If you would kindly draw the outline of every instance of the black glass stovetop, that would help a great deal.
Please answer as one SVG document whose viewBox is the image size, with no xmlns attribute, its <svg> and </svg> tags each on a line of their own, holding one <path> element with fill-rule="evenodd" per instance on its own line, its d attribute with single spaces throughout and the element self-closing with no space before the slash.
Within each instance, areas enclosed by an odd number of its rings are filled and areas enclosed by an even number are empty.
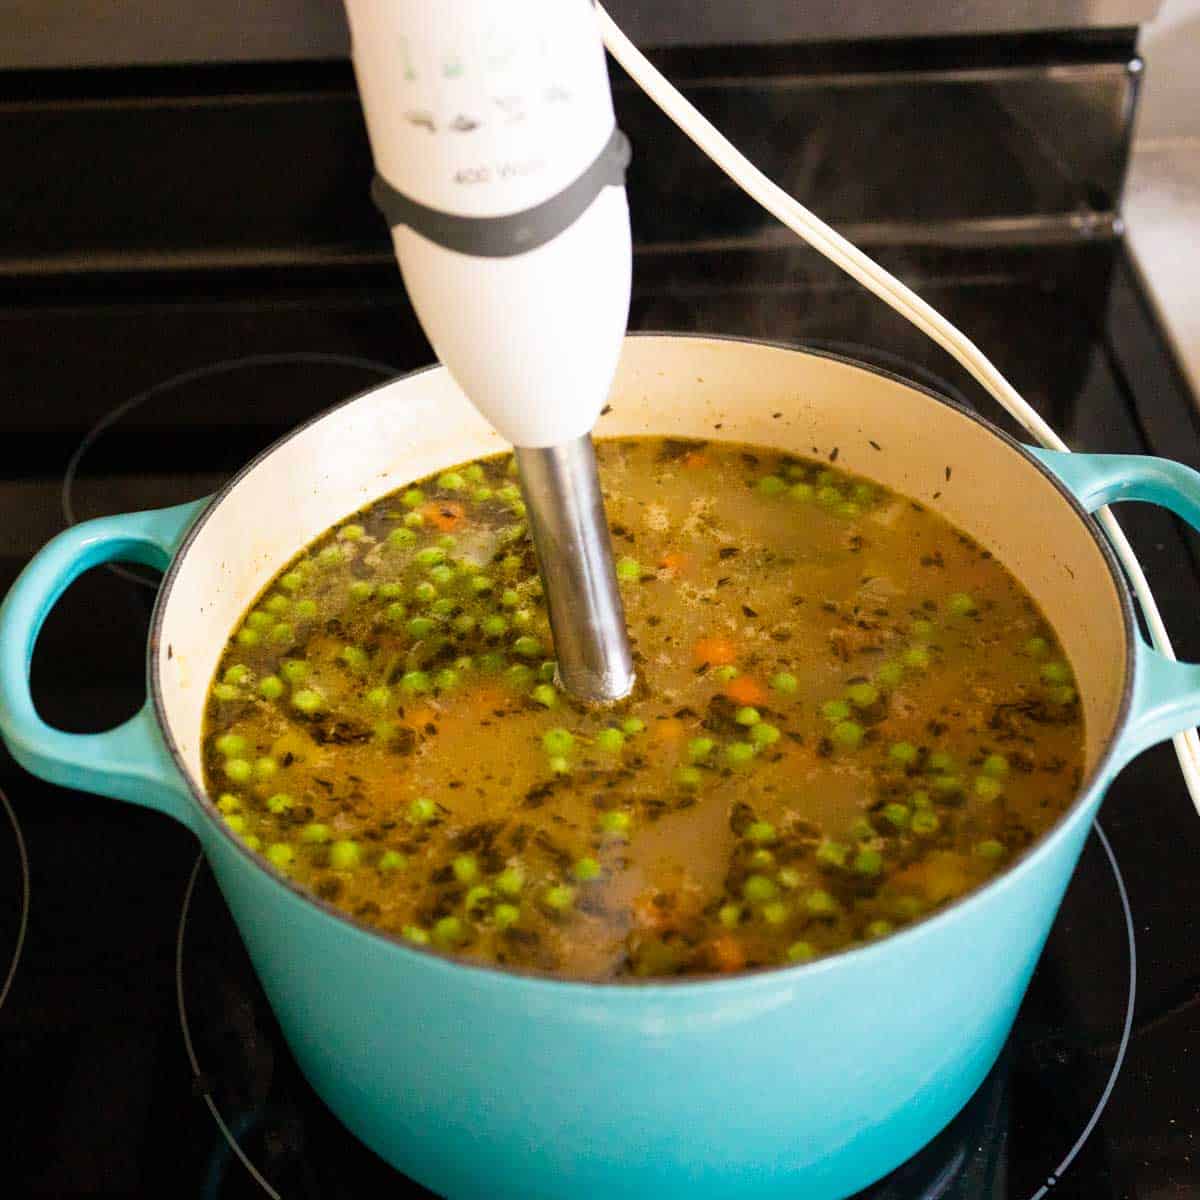
<svg viewBox="0 0 1200 1200">
<path fill-rule="evenodd" d="M 358 1144 L 318 1101 L 295 1067 L 192 835 L 156 813 L 49 786 L 24 775 L 0 750 L 0 1100 L 5 1116 L 0 1155 L 6 1197 L 330 1198 L 425 1194 Z M 84 293 L 45 287 L 0 298 L 0 588 L 6 588 L 37 547 L 70 520 L 187 500 L 209 492 L 256 451 L 316 411 L 431 357 L 390 271 L 366 268 L 341 274 L 94 280 Z M 1200 1195 L 1200 1161 L 1192 1141 L 1200 1116 L 1193 1064 L 1200 1052 L 1200 826 L 1166 746 L 1132 764 L 1111 789 L 1003 1057 L 962 1115 L 927 1148 L 863 1197 L 962 1200 L 1153 1200 Z M 1081 247 L 962 251 L 888 251 L 891 263 L 970 332 L 1076 449 L 1165 453 L 1200 466 L 1200 441 L 1190 398 L 1171 362 L 1118 243 Z M 637 264 L 633 327 L 729 333 L 808 343 L 869 360 L 997 414 L 960 371 L 876 302 L 799 253 L 775 251 L 643 256 Z M 49 619 L 35 657 L 34 692 L 44 717 L 71 731 L 101 730 L 130 715 L 143 700 L 144 646 L 154 594 L 153 576 L 104 568 L 80 579 Z M 1183 657 L 1200 660 L 1200 574 L 1189 535 L 1164 513 L 1139 506 L 1124 516 Z"/>
</svg>

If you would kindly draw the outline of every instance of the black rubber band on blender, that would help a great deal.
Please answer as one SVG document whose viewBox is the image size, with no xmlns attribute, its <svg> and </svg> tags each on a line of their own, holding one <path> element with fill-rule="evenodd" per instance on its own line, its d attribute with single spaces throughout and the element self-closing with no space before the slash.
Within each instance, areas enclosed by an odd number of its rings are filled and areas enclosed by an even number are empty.
<svg viewBox="0 0 1200 1200">
<path fill-rule="evenodd" d="M 521 212 L 498 217 L 465 217 L 426 206 L 399 192 L 377 173 L 371 188 L 372 199 L 391 227 L 404 226 L 445 248 L 481 257 L 506 257 L 528 252 L 548 242 L 576 222 L 606 186 L 624 186 L 625 172 L 632 154 L 628 138 L 615 126 L 612 135 L 596 159 L 570 184 L 554 196 Z"/>
</svg>

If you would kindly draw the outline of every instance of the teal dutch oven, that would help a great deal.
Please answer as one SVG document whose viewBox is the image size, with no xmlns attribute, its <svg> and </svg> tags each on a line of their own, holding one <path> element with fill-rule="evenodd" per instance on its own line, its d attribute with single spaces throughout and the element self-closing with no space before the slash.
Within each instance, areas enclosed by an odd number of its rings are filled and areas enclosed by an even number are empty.
<svg viewBox="0 0 1200 1200">
<path fill-rule="evenodd" d="M 912 1155 L 954 1116 L 981 1082 L 1001 1050 L 1109 780 L 1134 756 L 1200 717 L 1200 668 L 1168 661 L 1141 641 L 1117 564 L 1090 511 L 1117 500 L 1151 500 L 1200 527 L 1200 475 L 1170 461 L 1128 456 L 1062 455 L 1024 448 L 972 414 L 897 379 L 830 356 L 726 339 L 651 336 L 628 339 L 600 435 L 665 434 L 765 443 L 804 455 L 838 453 L 838 464 L 922 501 L 977 539 L 1018 575 L 1056 628 L 1075 670 L 1086 724 L 1086 781 L 1062 819 L 990 885 L 887 938 L 805 965 L 718 979 L 625 985 L 569 982 L 466 963 L 383 936 L 301 890 L 234 838 L 202 786 L 200 751 L 206 692 L 228 633 L 270 578 L 303 546 L 347 514 L 413 478 L 504 447 L 440 368 L 414 374 L 357 397 L 282 439 L 210 499 L 170 509 L 103 518 L 67 529 L 36 555 L 0 608 L 0 730 L 17 761 L 47 781 L 160 809 L 198 836 L 295 1058 L 323 1100 L 362 1141 L 404 1173 L 446 1197 L 777 1197 L 835 1200 L 871 1183 Z M 40 625 L 62 592 L 83 570 L 117 560 L 164 570 L 148 652 L 148 703 L 136 717 L 107 733 L 78 736 L 47 727 L 30 702 L 29 664 Z"/>
</svg>

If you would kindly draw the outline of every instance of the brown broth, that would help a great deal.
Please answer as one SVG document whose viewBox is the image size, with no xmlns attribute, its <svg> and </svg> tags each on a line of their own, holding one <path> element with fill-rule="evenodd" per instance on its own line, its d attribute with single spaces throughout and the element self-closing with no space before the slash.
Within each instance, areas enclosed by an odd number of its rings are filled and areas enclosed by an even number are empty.
<svg viewBox="0 0 1200 1200">
<path fill-rule="evenodd" d="M 594 980 L 733 971 L 803 960 L 890 933 L 988 880 L 1059 817 L 1081 783 L 1083 726 L 1070 668 L 1036 603 L 986 550 L 920 505 L 825 465 L 750 446 L 655 439 L 600 440 L 600 469 L 640 680 L 633 696 L 613 710 L 589 712 L 554 689 L 548 625 L 511 459 L 481 459 L 384 498 L 319 539 L 272 582 L 229 643 L 210 694 L 204 756 L 206 786 L 236 833 L 298 883 L 370 925 L 426 945 L 502 965 Z"/>
</svg>

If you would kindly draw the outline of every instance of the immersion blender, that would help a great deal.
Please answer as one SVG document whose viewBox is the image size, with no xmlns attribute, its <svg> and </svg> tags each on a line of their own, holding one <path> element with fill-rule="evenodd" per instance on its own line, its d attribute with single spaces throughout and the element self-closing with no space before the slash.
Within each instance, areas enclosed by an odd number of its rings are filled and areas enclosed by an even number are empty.
<svg viewBox="0 0 1200 1200">
<path fill-rule="evenodd" d="M 631 239 L 624 181 L 629 143 L 616 127 L 599 25 L 589 0 L 347 0 L 354 65 L 376 168 L 372 195 L 391 227 L 395 252 L 411 302 L 440 360 L 481 413 L 514 447 L 555 643 L 559 682 L 570 694 L 589 702 L 613 701 L 629 693 L 635 677 L 590 436 L 611 384 L 626 326 L 631 282 Z"/>
</svg>

